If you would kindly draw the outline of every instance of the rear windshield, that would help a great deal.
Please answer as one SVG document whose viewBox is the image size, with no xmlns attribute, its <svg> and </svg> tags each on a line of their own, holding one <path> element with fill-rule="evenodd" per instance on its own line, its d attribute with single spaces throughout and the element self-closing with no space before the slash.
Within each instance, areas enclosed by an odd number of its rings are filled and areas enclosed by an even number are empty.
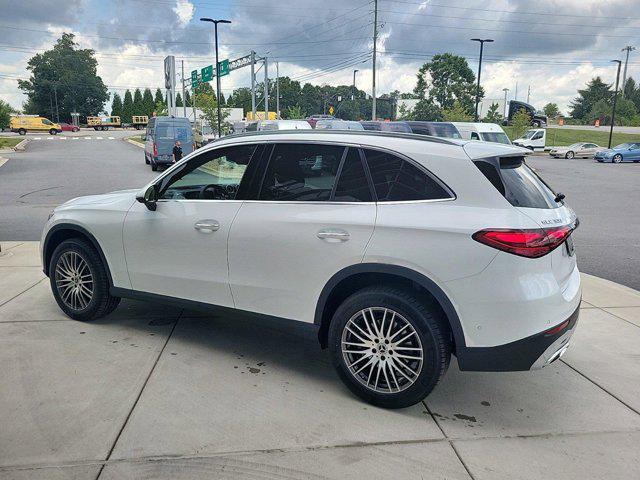
<svg viewBox="0 0 640 480">
<path fill-rule="evenodd" d="M 512 158 L 494 158 L 474 161 L 475 165 L 503 196 L 515 207 L 551 209 L 561 206 L 562 202 L 555 202 L 556 195 L 550 187 L 527 165 L 522 157 Z"/>
</svg>

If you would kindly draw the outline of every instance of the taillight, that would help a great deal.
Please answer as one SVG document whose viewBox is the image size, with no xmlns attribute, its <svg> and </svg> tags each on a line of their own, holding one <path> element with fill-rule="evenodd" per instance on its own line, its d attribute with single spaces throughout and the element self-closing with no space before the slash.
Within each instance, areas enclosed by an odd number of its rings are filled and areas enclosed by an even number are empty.
<svg viewBox="0 0 640 480">
<path fill-rule="evenodd" d="M 154 141 L 153 146 L 153 154 L 156 158 L 158 155 L 157 146 Z"/>
<path fill-rule="evenodd" d="M 472 235 L 473 239 L 479 242 L 502 251 L 529 258 L 539 258 L 551 252 L 565 241 L 573 231 L 574 227 L 570 225 L 555 227 L 544 229 L 485 229 L 477 232 Z"/>
</svg>

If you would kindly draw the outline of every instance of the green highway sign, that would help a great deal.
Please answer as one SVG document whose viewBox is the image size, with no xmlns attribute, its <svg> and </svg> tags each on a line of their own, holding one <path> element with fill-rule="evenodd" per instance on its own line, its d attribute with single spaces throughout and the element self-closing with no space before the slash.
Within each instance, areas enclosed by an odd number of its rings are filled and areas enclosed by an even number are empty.
<svg viewBox="0 0 640 480">
<path fill-rule="evenodd" d="M 219 63 L 219 68 L 220 76 L 224 76 L 229 74 L 229 60 L 227 59 L 220 62 Z"/>
<path fill-rule="evenodd" d="M 193 70 L 191 73 L 191 84 L 192 88 L 196 88 L 198 85 L 199 84 L 198 79 L 198 72 L 197 70 Z"/>
<path fill-rule="evenodd" d="M 201 80 L 203 83 L 211 81 L 213 78 L 213 67 L 214 66 L 210 65 L 201 69 Z"/>
</svg>

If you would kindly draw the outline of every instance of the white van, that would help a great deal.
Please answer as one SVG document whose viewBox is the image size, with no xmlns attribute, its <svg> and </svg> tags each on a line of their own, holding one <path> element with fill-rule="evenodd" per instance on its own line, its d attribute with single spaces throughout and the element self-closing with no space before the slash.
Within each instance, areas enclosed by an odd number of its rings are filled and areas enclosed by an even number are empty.
<svg viewBox="0 0 640 480">
<path fill-rule="evenodd" d="M 511 142 L 505 132 L 499 125 L 492 123 L 457 122 L 452 122 L 454 126 L 458 129 L 463 139 L 474 140 L 511 145 Z"/>
<path fill-rule="evenodd" d="M 541 128 L 527 130 L 520 138 L 513 140 L 513 145 L 515 145 L 526 148 L 533 151 L 544 151 L 546 146 L 546 129 Z"/>
</svg>

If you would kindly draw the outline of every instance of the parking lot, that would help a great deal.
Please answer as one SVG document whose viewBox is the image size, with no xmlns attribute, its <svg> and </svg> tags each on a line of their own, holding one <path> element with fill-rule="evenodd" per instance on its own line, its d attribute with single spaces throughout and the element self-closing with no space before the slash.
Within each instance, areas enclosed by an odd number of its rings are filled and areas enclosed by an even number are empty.
<svg viewBox="0 0 640 480">
<path fill-rule="evenodd" d="M 460 373 L 453 362 L 442 384 L 422 404 L 403 410 L 383 410 L 368 405 L 353 397 L 334 374 L 326 351 L 319 350 L 314 326 L 300 323 L 211 316 L 142 302 L 124 301 L 112 316 L 90 324 L 68 320 L 56 306 L 41 270 L 35 242 L 4 242 L 0 259 L 0 360 L 2 364 L 0 406 L 0 478 L 6 479 L 229 478 L 357 478 L 540 479 L 561 472 L 563 478 L 636 478 L 640 473 L 637 445 L 640 441 L 640 361 L 636 352 L 640 339 L 640 292 L 586 275 L 580 323 L 571 348 L 563 359 L 540 371 L 521 373 Z"/>
</svg>

